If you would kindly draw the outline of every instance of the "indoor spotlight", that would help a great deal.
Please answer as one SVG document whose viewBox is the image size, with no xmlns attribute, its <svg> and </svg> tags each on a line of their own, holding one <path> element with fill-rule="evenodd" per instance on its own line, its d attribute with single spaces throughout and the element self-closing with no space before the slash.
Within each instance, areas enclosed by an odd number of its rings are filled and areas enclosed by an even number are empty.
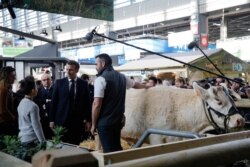
<svg viewBox="0 0 250 167">
<path fill-rule="evenodd" d="M 43 29 L 41 33 L 40 34 L 40 35 L 45 36 L 49 35 L 48 34 L 46 31 L 46 29 Z"/>
<path fill-rule="evenodd" d="M 56 27 L 54 30 L 54 32 L 62 32 L 62 30 L 60 26 L 61 25 L 57 26 Z"/>
</svg>

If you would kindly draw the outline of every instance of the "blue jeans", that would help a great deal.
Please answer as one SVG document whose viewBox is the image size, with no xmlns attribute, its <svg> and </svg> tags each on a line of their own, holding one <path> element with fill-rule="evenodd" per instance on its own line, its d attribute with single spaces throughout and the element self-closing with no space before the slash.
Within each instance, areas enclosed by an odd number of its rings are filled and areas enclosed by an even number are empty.
<svg viewBox="0 0 250 167">
<path fill-rule="evenodd" d="M 100 141 L 102 145 L 103 149 L 103 152 L 106 153 L 115 151 L 119 151 L 122 150 L 121 143 L 120 144 L 121 129 L 121 125 L 114 125 L 110 126 L 98 126 L 97 129 L 99 135 Z"/>
</svg>

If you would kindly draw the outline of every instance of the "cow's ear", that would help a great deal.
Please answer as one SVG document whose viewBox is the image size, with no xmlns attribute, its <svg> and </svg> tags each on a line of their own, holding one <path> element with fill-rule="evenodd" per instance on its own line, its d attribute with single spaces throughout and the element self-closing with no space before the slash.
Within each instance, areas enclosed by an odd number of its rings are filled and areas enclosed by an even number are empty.
<svg viewBox="0 0 250 167">
<path fill-rule="evenodd" d="M 208 97 L 208 93 L 207 90 L 198 85 L 196 82 L 193 82 L 193 88 L 197 96 L 199 96 L 203 99 L 206 99 Z"/>
</svg>

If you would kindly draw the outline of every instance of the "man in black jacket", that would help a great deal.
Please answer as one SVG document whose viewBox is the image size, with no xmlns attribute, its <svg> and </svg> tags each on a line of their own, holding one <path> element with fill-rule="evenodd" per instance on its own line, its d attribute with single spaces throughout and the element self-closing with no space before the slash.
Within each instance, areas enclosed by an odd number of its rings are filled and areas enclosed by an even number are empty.
<svg viewBox="0 0 250 167">
<path fill-rule="evenodd" d="M 34 102 L 39 106 L 39 110 L 41 121 L 42 126 L 44 134 L 46 139 L 51 139 L 51 138 L 53 135 L 53 133 L 49 126 L 49 119 L 51 102 L 52 94 L 53 90 L 52 79 L 50 74 L 46 73 L 41 76 L 41 81 L 42 83 L 41 87 L 39 87 L 37 95 L 34 99 Z"/>
</svg>

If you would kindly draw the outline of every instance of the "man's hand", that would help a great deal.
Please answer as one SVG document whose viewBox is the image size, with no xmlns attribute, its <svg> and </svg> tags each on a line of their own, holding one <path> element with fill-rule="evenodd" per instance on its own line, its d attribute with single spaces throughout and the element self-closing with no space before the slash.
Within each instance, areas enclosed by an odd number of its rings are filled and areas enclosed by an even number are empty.
<svg viewBox="0 0 250 167">
<path fill-rule="evenodd" d="M 53 129 L 55 127 L 54 122 L 50 122 L 49 125 L 50 128 Z"/>
<path fill-rule="evenodd" d="M 96 126 L 94 125 L 92 125 L 91 128 L 91 133 L 93 136 L 97 134 L 96 130 Z"/>
<path fill-rule="evenodd" d="M 126 122 L 126 118 L 124 114 L 123 115 L 121 122 L 123 128 L 124 127 Z"/>
</svg>

